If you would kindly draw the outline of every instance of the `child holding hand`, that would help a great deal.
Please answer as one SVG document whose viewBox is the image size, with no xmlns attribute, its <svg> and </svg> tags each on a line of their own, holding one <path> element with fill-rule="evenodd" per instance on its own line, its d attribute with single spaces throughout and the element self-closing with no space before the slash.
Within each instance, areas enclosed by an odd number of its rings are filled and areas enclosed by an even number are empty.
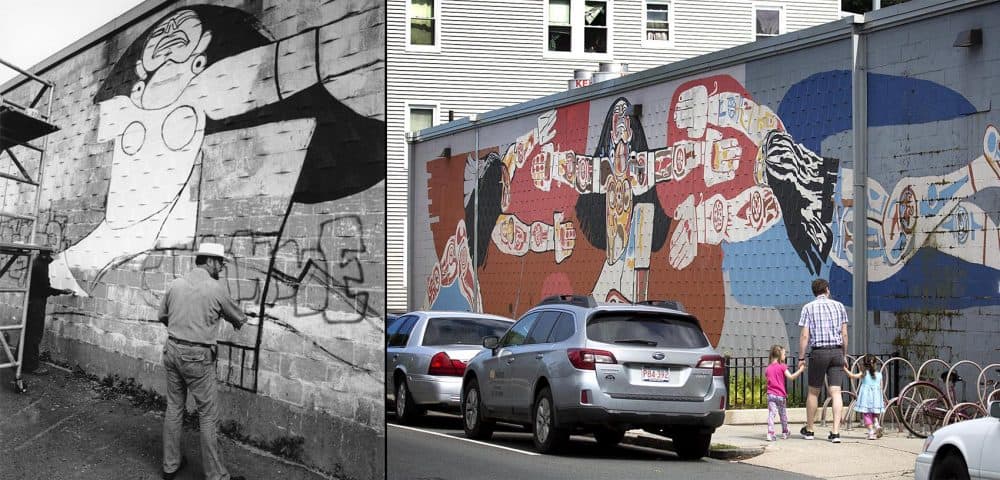
<svg viewBox="0 0 1000 480">
<path fill-rule="evenodd" d="M 881 437 L 883 432 L 878 420 L 879 416 L 884 410 L 884 404 L 882 390 L 882 379 L 881 372 L 876 371 L 876 356 L 867 353 L 862 360 L 862 372 L 854 373 L 844 364 L 844 371 L 853 379 L 863 378 L 862 382 L 858 389 L 857 399 L 854 407 L 854 411 L 861 413 L 868 431 L 868 439 L 873 440 Z"/>
<path fill-rule="evenodd" d="M 786 379 L 793 380 L 801 375 L 805 367 L 801 364 L 794 373 L 789 373 L 786 361 L 786 349 L 779 345 L 772 345 L 769 357 L 769 364 L 765 371 L 765 376 L 767 380 L 768 425 L 767 437 L 768 441 L 774 441 L 776 437 L 774 430 L 774 419 L 776 415 L 780 417 L 782 428 L 782 438 L 787 440 L 789 432 L 786 409 L 787 405 Z"/>
</svg>

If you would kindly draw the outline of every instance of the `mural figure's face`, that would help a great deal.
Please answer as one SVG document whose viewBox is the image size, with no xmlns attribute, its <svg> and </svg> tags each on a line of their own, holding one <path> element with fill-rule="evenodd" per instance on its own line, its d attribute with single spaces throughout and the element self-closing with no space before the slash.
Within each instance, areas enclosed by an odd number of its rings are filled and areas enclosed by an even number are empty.
<svg viewBox="0 0 1000 480">
<path fill-rule="evenodd" d="M 196 51 L 203 34 L 202 22 L 196 13 L 190 10 L 182 10 L 164 20 L 154 29 L 146 43 L 142 55 L 142 65 L 149 72 L 155 71 L 168 61 L 183 63 L 201 53 Z"/>
<path fill-rule="evenodd" d="M 162 108 L 174 102 L 196 75 L 200 74 L 206 67 L 207 59 L 203 54 L 211 41 L 212 33 L 203 29 L 202 21 L 193 10 L 181 10 L 162 21 L 154 28 L 144 46 L 141 57 L 136 64 L 136 72 L 141 80 L 134 85 L 131 97 L 134 103 L 147 109 Z"/>
</svg>

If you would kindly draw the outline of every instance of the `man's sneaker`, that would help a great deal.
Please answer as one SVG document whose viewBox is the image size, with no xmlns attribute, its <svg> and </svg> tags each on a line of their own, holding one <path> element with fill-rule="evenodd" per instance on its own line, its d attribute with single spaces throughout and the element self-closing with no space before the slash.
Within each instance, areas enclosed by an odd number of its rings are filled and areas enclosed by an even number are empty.
<svg viewBox="0 0 1000 480">
<path fill-rule="evenodd" d="M 840 435 L 831 432 L 828 436 L 828 440 L 833 443 L 841 443 Z"/>
<path fill-rule="evenodd" d="M 815 439 L 814 438 L 814 432 L 807 430 L 805 426 L 801 428 L 800 433 L 804 439 L 809 440 Z"/>
<path fill-rule="evenodd" d="M 776 440 L 775 435 L 773 434 L 767 434 L 767 441 L 772 442 Z"/>
</svg>

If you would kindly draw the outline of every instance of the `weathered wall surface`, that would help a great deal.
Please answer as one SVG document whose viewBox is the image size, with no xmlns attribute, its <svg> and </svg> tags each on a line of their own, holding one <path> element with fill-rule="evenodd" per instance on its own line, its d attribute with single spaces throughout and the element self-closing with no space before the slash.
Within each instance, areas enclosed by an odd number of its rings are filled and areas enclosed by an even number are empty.
<svg viewBox="0 0 1000 480">
<path fill-rule="evenodd" d="M 995 111 L 998 77 L 996 3 L 865 32 L 867 43 L 869 202 L 866 226 L 854 226 L 851 43 L 846 29 L 844 39 L 757 58 L 747 62 L 571 104 L 479 128 L 479 152 L 472 130 L 415 144 L 413 215 L 413 307 L 481 310 L 518 316 L 547 294 L 592 292 L 601 302 L 675 298 L 700 317 L 714 345 L 736 356 L 764 356 L 772 343 L 786 344 L 797 336 L 799 308 L 813 297 L 808 283 L 817 276 L 830 278 L 834 297 L 852 305 L 853 243 L 862 235 L 868 247 L 869 342 L 853 351 L 900 352 L 917 361 L 942 354 L 949 360 L 998 361 L 1000 286 L 1000 156 Z M 951 46 L 955 33 L 966 28 L 983 28 L 984 45 L 970 49 Z M 452 158 L 438 157 L 446 146 L 452 147 Z M 932 347 L 922 351 L 906 347 L 916 344 Z M 631 106 L 643 105 L 640 117 Z"/>
<path fill-rule="evenodd" d="M 385 133 L 384 128 L 384 1 L 326 2 L 147 2 L 142 17 L 101 37 L 40 73 L 57 85 L 51 121 L 62 128 L 48 138 L 38 242 L 56 247 L 49 275 L 54 286 L 75 290 L 77 295 L 50 298 L 46 342 L 54 357 L 99 375 L 118 374 L 163 392 L 162 349 L 167 335 L 155 312 L 168 284 L 193 268 L 193 251 L 203 240 L 222 243 L 233 260 L 223 274 L 231 295 L 260 319 L 237 332 L 225 324 L 220 336 L 219 359 L 223 420 L 238 420 L 246 433 L 265 440 L 304 436 L 303 462 L 349 478 L 381 478 L 384 474 L 383 370 Z M 9 187 L 3 192 L 6 209 L 30 210 L 28 190 Z M 25 226 L 7 222 L 3 232 L 7 239 L 25 238 Z M 33 92 L 26 86 L 12 95 L 27 99 Z M 32 155 L 16 150 L 30 164 Z"/>
<path fill-rule="evenodd" d="M 869 186 L 886 194 L 885 246 L 869 254 L 876 259 L 869 270 L 869 309 L 881 313 L 873 329 L 873 349 L 901 352 L 911 358 L 939 357 L 951 363 L 968 358 L 982 364 L 1000 362 L 1000 290 L 1000 143 L 998 106 L 1000 102 L 1000 53 L 998 49 L 1000 5 L 991 5 L 946 16 L 924 19 L 903 29 L 891 29 L 871 33 L 868 60 L 870 74 L 882 82 L 870 82 L 869 131 Z M 951 45 L 960 31 L 982 28 L 983 46 L 962 49 Z M 975 395 L 974 368 L 959 371 L 966 379 L 967 399 Z"/>
</svg>

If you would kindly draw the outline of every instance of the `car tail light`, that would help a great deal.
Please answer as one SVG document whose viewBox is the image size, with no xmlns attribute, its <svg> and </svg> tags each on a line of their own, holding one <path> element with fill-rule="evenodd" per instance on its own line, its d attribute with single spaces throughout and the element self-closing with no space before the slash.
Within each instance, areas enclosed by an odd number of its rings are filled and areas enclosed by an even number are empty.
<svg viewBox="0 0 1000 480">
<path fill-rule="evenodd" d="M 605 364 L 617 364 L 616 359 L 612 353 L 604 350 L 588 349 L 568 349 L 567 354 L 570 361 L 575 368 L 585 370 L 595 370 L 598 363 Z"/>
<path fill-rule="evenodd" d="M 463 376 L 466 365 L 462 360 L 452 359 L 444 352 L 439 352 L 432 357 L 428 371 L 428 375 L 451 376 Z"/>
<path fill-rule="evenodd" d="M 583 404 L 590 404 L 590 390 L 584 389 L 585 390 L 581 390 L 580 403 Z"/>
<path fill-rule="evenodd" d="M 725 410 L 726 406 L 726 398 L 723 394 L 720 399 L 719 409 L 721 410 Z"/>
<path fill-rule="evenodd" d="M 709 355 L 705 356 L 702 356 L 696 367 L 699 368 L 711 368 L 713 371 L 713 376 L 724 376 L 725 372 L 725 365 L 723 357 L 718 355 Z"/>
</svg>

